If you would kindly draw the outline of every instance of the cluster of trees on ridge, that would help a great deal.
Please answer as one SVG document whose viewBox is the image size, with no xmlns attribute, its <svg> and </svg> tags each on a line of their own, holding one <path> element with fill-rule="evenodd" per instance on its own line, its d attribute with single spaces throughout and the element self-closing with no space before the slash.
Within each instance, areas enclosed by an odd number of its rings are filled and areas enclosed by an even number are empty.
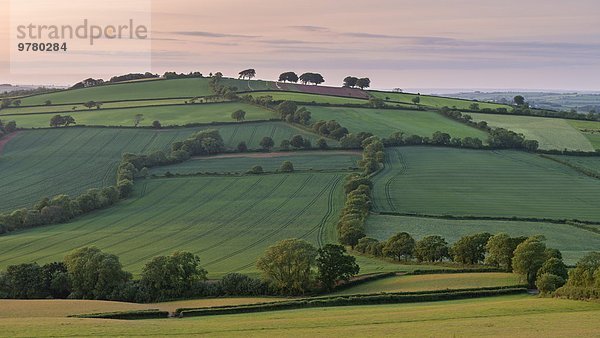
<svg viewBox="0 0 600 338">
<path fill-rule="evenodd" d="M 279 242 L 268 248 L 257 262 L 257 266 L 263 273 L 263 279 L 258 279 L 237 273 L 230 273 L 217 282 L 207 282 L 207 272 L 200 264 L 200 257 L 189 252 L 176 252 L 167 256 L 157 256 L 147 262 L 143 268 L 139 279 L 133 279 L 131 273 L 124 271 L 118 257 L 112 254 L 106 253 L 95 247 L 85 247 L 73 251 L 66 256 L 62 262 L 53 262 L 41 266 L 36 263 L 27 263 L 9 266 L 6 271 L 0 272 L 0 298 L 25 299 L 65 298 L 149 302 L 154 302 L 185 298 L 212 296 L 298 295 L 316 291 L 331 291 L 340 280 L 347 280 L 358 273 L 359 269 L 354 257 L 347 255 L 344 246 L 328 244 L 318 250 L 305 240 L 289 239 Z"/>
<path fill-rule="evenodd" d="M 362 89 L 369 88 L 372 81 L 368 78 L 359 78 L 351 76 L 349 76 L 343 79 L 343 87 L 352 88 L 358 87 L 358 88 Z"/>
</svg>

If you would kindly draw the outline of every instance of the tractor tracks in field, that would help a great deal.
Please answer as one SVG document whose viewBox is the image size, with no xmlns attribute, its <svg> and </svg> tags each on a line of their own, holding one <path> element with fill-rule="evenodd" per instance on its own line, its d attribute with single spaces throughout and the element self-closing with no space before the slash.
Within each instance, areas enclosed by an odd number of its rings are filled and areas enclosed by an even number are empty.
<svg viewBox="0 0 600 338">
<path fill-rule="evenodd" d="M 335 184 L 339 181 L 339 177 L 338 180 L 334 180 L 329 182 L 319 193 L 294 216 L 286 222 L 281 226 L 268 233 L 267 235 L 260 238 L 255 241 L 244 247 L 234 251 L 226 255 L 213 260 L 205 264 L 206 267 L 223 261 L 246 251 L 253 248 L 270 239 L 279 233 L 284 230 L 292 224 L 312 207 L 325 193 L 329 189 Z"/>
</svg>

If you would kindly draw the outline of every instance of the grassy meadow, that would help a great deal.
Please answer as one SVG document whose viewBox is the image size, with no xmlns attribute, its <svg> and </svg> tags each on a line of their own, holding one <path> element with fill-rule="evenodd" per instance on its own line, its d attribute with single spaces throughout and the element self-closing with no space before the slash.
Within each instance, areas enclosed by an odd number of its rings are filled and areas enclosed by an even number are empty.
<svg viewBox="0 0 600 338">
<path fill-rule="evenodd" d="M 500 104 L 485 102 L 476 102 L 452 98 L 426 95 L 420 95 L 408 93 L 385 92 L 377 91 L 369 91 L 369 94 L 374 97 L 382 99 L 388 102 L 410 104 L 414 104 L 412 100 L 418 96 L 420 99 L 419 105 L 436 108 L 441 108 L 445 106 L 450 108 L 455 107 L 459 109 L 469 109 L 470 105 L 474 103 L 478 104 L 480 109 L 487 108 L 493 109 L 500 108 L 507 108 L 510 106 Z"/>
<path fill-rule="evenodd" d="M 278 91 L 270 91 L 268 92 L 256 92 L 250 93 L 253 97 L 266 96 L 272 96 L 274 101 L 286 100 L 300 102 L 307 102 L 321 104 L 364 104 L 369 102 L 364 99 L 342 97 L 323 95 L 312 94 L 306 93 L 290 92 Z"/>
<path fill-rule="evenodd" d="M 571 121 L 558 118 L 549 118 L 529 116 L 523 116 L 492 114 L 470 113 L 475 122 L 486 121 L 490 127 L 499 127 L 523 134 L 526 138 L 536 140 L 539 142 L 540 149 L 545 149 L 594 151 L 594 147 L 586 135 L 573 126 Z"/>
<path fill-rule="evenodd" d="M 600 181 L 582 174 L 566 166 L 533 154 L 514 151 L 488 151 L 426 147 L 403 147 L 387 149 L 386 169 L 374 177 L 374 204 L 377 211 L 440 215 L 544 218 L 557 219 L 577 219 L 595 221 L 600 221 Z"/>
<path fill-rule="evenodd" d="M 0 324 L 3 328 L 1 335 L 14 337 L 87 336 L 159 336 L 163 335 L 174 336 L 273 336 L 290 337 L 323 335 L 328 336 L 396 336 L 400 332 L 406 336 L 486 336 L 555 337 L 564 336 L 593 337 L 598 335 L 597 319 L 600 314 L 600 304 L 595 302 L 584 302 L 547 298 L 540 298 L 524 295 L 425 303 L 322 308 L 176 319 L 165 319 L 130 321 L 55 317 L 29 318 L 0 318 Z"/>
<path fill-rule="evenodd" d="M 371 215 L 368 219 L 365 227 L 367 236 L 381 240 L 385 240 L 397 233 L 404 231 L 409 233 L 417 240 L 429 235 L 439 235 L 443 237 L 451 244 L 457 241 L 463 236 L 480 232 L 488 232 L 493 234 L 504 232 L 512 236 L 532 236 L 540 234 L 546 236 L 546 244 L 551 247 L 560 249 L 567 264 L 574 264 L 588 252 L 596 250 L 600 247 L 600 234 L 568 225 L 543 222 L 506 221 L 478 220 L 453 220 L 430 218 L 383 215 Z"/>
<path fill-rule="evenodd" d="M 454 137 L 476 137 L 485 141 L 487 138 L 487 133 L 447 118 L 435 112 L 425 111 L 394 110 L 382 109 L 328 107 L 318 107 L 310 106 L 306 108 L 311 112 L 314 121 L 325 120 L 335 120 L 345 127 L 351 132 L 360 132 L 365 131 L 370 132 L 380 137 L 387 137 L 396 132 L 403 132 L 407 135 L 431 136 L 434 132 L 439 131 L 448 133 Z"/>
<path fill-rule="evenodd" d="M 402 275 L 389 277 L 368 282 L 335 292 L 334 295 L 346 295 L 359 294 L 405 292 L 409 292 L 477 288 L 501 286 L 512 286 L 522 284 L 518 276 L 510 273 L 491 273 L 458 273 L 452 274 L 448 273 L 438 274 L 412 275 Z"/>
</svg>

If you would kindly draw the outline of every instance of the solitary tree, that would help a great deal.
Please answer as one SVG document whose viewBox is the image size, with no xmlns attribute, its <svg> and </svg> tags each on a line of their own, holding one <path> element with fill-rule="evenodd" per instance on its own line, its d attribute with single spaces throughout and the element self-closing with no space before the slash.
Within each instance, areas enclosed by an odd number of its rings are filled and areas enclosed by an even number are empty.
<svg viewBox="0 0 600 338">
<path fill-rule="evenodd" d="M 318 250 L 317 266 L 318 270 L 318 276 L 317 278 L 326 290 L 331 291 L 338 280 L 347 280 L 358 273 L 360 269 L 356 263 L 356 259 L 352 256 L 346 254 L 346 249 L 340 245 L 328 244 Z"/>
<path fill-rule="evenodd" d="M 302 294 L 309 290 L 311 283 L 311 271 L 314 265 L 317 254 L 317 250 L 309 243 L 303 240 L 297 239 L 285 239 L 269 247 L 261 258 L 257 262 L 258 269 L 262 271 L 265 278 L 273 284 L 277 288 L 284 293 L 293 294 Z"/>
<path fill-rule="evenodd" d="M 416 97 L 413 97 L 411 101 L 415 104 L 419 104 L 420 102 L 420 97 L 418 96 L 414 96 Z"/>
<path fill-rule="evenodd" d="M 143 114 L 139 113 L 134 116 L 134 127 L 137 127 L 141 122 L 144 119 Z"/>
<path fill-rule="evenodd" d="M 152 122 L 152 127 L 155 129 L 160 129 L 162 126 L 160 122 L 161 121 L 156 120 Z"/>
<path fill-rule="evenodd" d="M 523 96 L 519 95 L 516 95 L 513 100 L 516 105 L 520 106 L 525 104 L 525 98 Z"/>
<path fill-rule="evenodd" d="M 275 144 L 272 138 L 267 136 L 263 137 L 259 144 L 262 148 L 264 150 L 268 151 L 272 149 Z"/>
<path fill-rule="evenodd" d="M 255 77 L 256 75 L 256 71 L 253 69 L 247 69 L 240 72 L 239 73 L 239 78 L 243 79 L 247 79 L 249 80 Z"/>
<path fill-rule="evenodd" d="M 344 81 L 343 86 L 345 87 L 352 88 L 356 86 L 359 79 L 358 78 L 351 76 L 347 76 L 349 77 L 344 78 Z"/>
<path fill-rule="evenodd" d="M 294 170 L 294 169 L 293 165 L 291 161 L 283 161 L 281 167 L 280 165 L 279 171 L 284 172 L 293 172 Z"/>
<path fill-rule="evenodd" d="M 285 72 L 280 75 L 278 81 L 283 82 L 290 82 L 297 83 L 299 79 L 297 74 L 294 72 Z"/>
<path fill-rule="evenodd" d="M 290 145 L 296 148 L 300 148 L 304 147 L 305 141 L 305 139 L 300 135 L 294 135 L 290 141 Z"/>
<path fill-rule="evenodd" d="M 238 121 L 242 121 L 245 120 L 246 112 L 243 110 L 237 110 L 231 114 L 232 119 L 234 119 Z"/>
<path fill-rule="evenodd" d="M 242 142 L 238 143 L 237 148 L 238 152 L 247 152 L 248 150 L 248 149 L 247 145 L 245 141 L 240 141 Z"/>
</svg>

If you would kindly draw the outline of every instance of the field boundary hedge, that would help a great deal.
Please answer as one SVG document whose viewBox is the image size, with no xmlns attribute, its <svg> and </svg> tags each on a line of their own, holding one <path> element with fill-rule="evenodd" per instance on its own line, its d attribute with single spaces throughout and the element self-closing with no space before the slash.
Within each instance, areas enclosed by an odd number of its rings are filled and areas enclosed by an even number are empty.
<svg viewBox="0 0 600 338">
<path fill-rule="evenodd" d="M 440 301 L 508 295 L 525 293 L 527 289 L 520 286 L 510 286 L 504 287 L 469 289 L 431 291 L 408 293 L 389 293 L 361 295 L 354 295 L 323 298 L 321 297 L 271 303 L 253 304 L 238 306 L 231 306 L 191 309 L 177 309 L 175 314 L 181 317 L 187 317 L 217 315 L 274 311 L 309 308 L 348 306 L 373 305 Z"/>
<path fill-rule="evenodd" d="M 541 218 L 519 217 L 480 216 L 474 216 L 466 215 L 462 216 L 452 215 L 436 215 L 430 214 L 408 213 L 385 211 L 375 212 L 379 215 L 427 218 L 453 220 L 465 220 L 510 221 L 519 221 L 537 223 L 545 223 L 560 224 L 572 226 L 597 233 L 600 233 L 600 229 L 586 225 L 600 225 L 600 222 L 596 221 L 589 221 L 574 219 L 553 219 Z"/>
<path fill-rule="evenodd" d="M 593 178 L 600 179 L 600 172 L 599 172 L 585 168 L 575 164 L 556 158 L 542 154 L 541 153 L 540 157 L 547 159 L 566 166 L 571 168 L 582 174 Z"/>
<path fill-rule="evenodd" d="M 170 314 L 168 311 L 163 311 L 156 309 L 151 309 L 147 310 L 142 310 L 126 311 L 118 312 L 98 313 L 86 314 L 74 315 L 68 316 L 75 318 L 102 319 L 111 319 L 130 320 L 147 319 L 168 318 Z"/>
</svg>

